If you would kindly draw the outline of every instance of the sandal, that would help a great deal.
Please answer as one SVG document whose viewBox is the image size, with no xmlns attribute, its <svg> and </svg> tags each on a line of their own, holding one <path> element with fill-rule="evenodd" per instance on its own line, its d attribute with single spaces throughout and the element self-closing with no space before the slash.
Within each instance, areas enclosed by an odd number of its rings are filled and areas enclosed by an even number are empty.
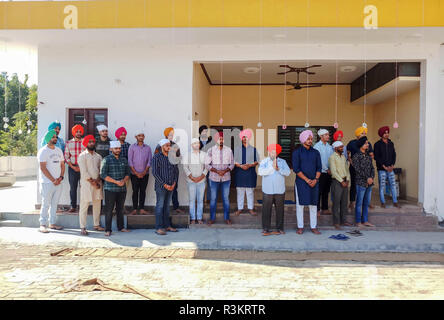
<svg viewBox="0 0 444 320">
<path fill-rule="evenodd" d="M 298 228 L 296 232 L 297 234 L 302 235 L 304 231 L 304 229 L 300 228 Z"/>
<path fill-rule="evenodd" d="M 178 232 L 178 230 L 177 229 L 172 227 L 168 227 L 167 229 L 166 227 L 166 231 L 173 232 Z"/>
<path fill-rule="evenodd" d="M 81 235 L 86 236 L 90 235 L 89 234 L 86 229 L 81 229 Z"/>
<path fill-rule="evenodd" d="M 39 232 L 44 233 L 49 233 L 49 232 L 46 226 L 40 226 L 40 228 L 38 230 Z"/>
<path fill-rule="evenodd" d="M 263 236 L 269 236 L 273 234 L 269 231 L 265 231 L 265 229 L 262 233 Z"/>
<path fill-rule="evenodd" d="M 167 234 L 164 230 L 160 229 L 158 230 L 156 230 L 155 233 L 159 235 L 166 235 Z"/>
<path fill-rule="evenodd" d="M 97 231 L 105 231 L 105 229 L 100 226 L 94 226 L 94 230 Z"/>
<path fill-rule="evenodd" d="M 61 230 L 64 228 L 62 226 L 54 225 L 50 225 L 49 228 L 55 230 Z"/>
<path fill-rule="evenodd" d="M 203 224 L 203 220 L 198 220 L 198 224 Z"/>
</svg>

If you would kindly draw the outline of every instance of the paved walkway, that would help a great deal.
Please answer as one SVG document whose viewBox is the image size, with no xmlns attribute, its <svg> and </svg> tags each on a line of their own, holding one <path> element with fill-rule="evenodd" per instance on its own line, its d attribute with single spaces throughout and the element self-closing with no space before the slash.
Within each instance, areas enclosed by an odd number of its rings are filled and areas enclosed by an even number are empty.
<svg viewBox="0 0 444 320">
<path fill-rule="evenodd" d="M 165 236 L 159 236 L 152 230 L 133 230 L 129 233 L 114 232 L 110 238 L 104 236 L 103 232 L 90 232 L 90 237 L 81 236 L 78 229 L 67 229 L 46 234 L 39 233 L 36 228 L 0 228 L 0 244 L 16 244 L 73 247 L 141 247 L 154 248 L 158 247 L 169 248 L 200 249 L 223 250 L 229 249 L 238 250 L 308 252 L 332 251 L 337 252 L 431 252 L 444 253 L 444 232 L 404 232 L 382 231 L 363 231 L 364 237 L 351 237 L 346 241 L 333 240 L 328 237 L 339 232 L 335 230 L 326 230 L 320 235 L 315 235 L 308 231 L 301 235 L 297 235 L 293 230 L 284 235 L 263 237 L 259 230 L 243 229 L 219 229 L 213 228 L 191 229 L 182 229 L 177 233 L 169 233 Z"/>
<path fill-rule="evenodd" d="M 259 299 L 444 299 L 444 267 L 443 263 L 421 262 L 370 262 L 365 263 L 357 262 L 311 260 L 307 261 L 289 260 L 257 260 L 246 257 L 242 260 L 235 260 L 212 258 L 201 259 L 197 258 L 186 259 L 162 258 L 137 259 L 85 256 L 49 256 L 55 249 L 47 246 L 0 245 L 0 299 L 45 299 L 54 300 L 67 299 L 71 300 L 124 299 L 146 299 L 138 294 L 106 291 L 84 292 L 65 292 L 75 281 L 97 278 L 110 285 L 128 285 L 148 296 L 158 299 L 236 300 Z"/>
</svg>

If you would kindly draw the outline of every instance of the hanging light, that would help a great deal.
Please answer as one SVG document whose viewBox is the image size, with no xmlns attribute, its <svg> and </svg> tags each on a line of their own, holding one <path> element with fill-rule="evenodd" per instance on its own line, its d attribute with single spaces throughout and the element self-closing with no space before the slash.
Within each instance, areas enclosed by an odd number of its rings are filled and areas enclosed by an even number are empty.
<svg viewBox="0 0 444 320">
<path fill-rule="evenodd" d="M 285 124 L 282 125 L 283 130 L 287 129 L 287 125 Z"/>
<path fill-rule="evenodd" d="M 367 123 L 364 122 L 362 125 L 362 127 L 367 128 Z"/>
<path fill-rule="evenodd" d="M 310 125 L 307 121 L 305 124 L 306 129 L 307 128 L 311 127 L 310 126 Z"/>
<path fill-rule="evenodd" d="M 337 129 L 339 128 L 339 125 L 336 121 L 333 125 L 334 128 Z"/>
<path fill-rule="evenodd" d="M 261 128 L 263 124 L 261 124 L 263 123 L 259 121 L 257 124 L 257 127 Z"/>
<path fill-rule="evenodd" d="M 27 121 L 27 126 L 31 126 L 32 125 L 32 121 L 30 120 Z"/>
<path fill-rule="evenodd" d="M 8 124 L 6 123 L 4 123 L 3 128 L 6 130 L 8 128 Z"/>
<path fill-rule="evenodd" d="M 87 124 L 87 120 L 85 118 L 82 122 L 83 125 L 86 125 Z"/>
</svg>

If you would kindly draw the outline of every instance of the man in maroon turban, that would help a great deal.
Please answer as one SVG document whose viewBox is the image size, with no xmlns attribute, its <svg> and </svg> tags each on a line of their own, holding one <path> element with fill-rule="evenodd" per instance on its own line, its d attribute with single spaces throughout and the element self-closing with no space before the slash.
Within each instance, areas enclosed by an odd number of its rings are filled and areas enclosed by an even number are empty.
<svg viewBox="0 0 444 320">
<path fill-rule="evenodd" d="M 394 206 L 400 209 L 397 199 L 398 193 L 394 171 L 394 167 L 396 160 L 396 153 L 395 148 L 393 142 L 389 138 L 390 129 L 387 125 L 378 129 L 378 134 L 381 138 L 374 146 L 374 156 L 376 163 L 378 172 L 379 190 L 380 197 L 381 207 L 385 208 L 385 197 L 384 195 L 387 181 L 389 184 L 392 196 Z"/>
</svg>

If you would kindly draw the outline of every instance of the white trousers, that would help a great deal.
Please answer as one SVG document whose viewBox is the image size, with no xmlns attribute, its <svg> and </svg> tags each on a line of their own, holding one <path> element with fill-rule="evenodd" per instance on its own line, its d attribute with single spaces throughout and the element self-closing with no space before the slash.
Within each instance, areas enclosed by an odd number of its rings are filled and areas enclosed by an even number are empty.
<svg viewBox="0 0 444 320">
<path fill-rule="evenodd" d="M 254 188 L 236 187 L 237 192 L 237 196 L 238 210 L 243 210 L 244 206 L 244 200 L 245 192 L 247 195 L 247 206 L 249 210 L 253 210 L 254 208 Z"/>
<path fill-rule="evenodd" d="M 80 201 L 79 216 L 79 221 L 81 230 L 82 229 L 86 228 L 87 220 L 87 214 L 90 203 L 91 202 L 85 201 Z M 94 227 L 100 226 L 100 220 L 101 206 L 102 200 L 96 200 L 92 202 L 93 210 L 93 215 Z"/>
<path fill-rule="evenodd" d="M 295 194 L 296 210 L 297 222 L 298 228 L 304 228 L 304 205 L 299 205 L 299 201 L 298 196 L 296 182 L 295 185 Z M 317 226 L 317 206 L 315 205 L 309 205 L 310 219 L 310 225 L 311 229 L 315 229 Z"/>
</svg>

